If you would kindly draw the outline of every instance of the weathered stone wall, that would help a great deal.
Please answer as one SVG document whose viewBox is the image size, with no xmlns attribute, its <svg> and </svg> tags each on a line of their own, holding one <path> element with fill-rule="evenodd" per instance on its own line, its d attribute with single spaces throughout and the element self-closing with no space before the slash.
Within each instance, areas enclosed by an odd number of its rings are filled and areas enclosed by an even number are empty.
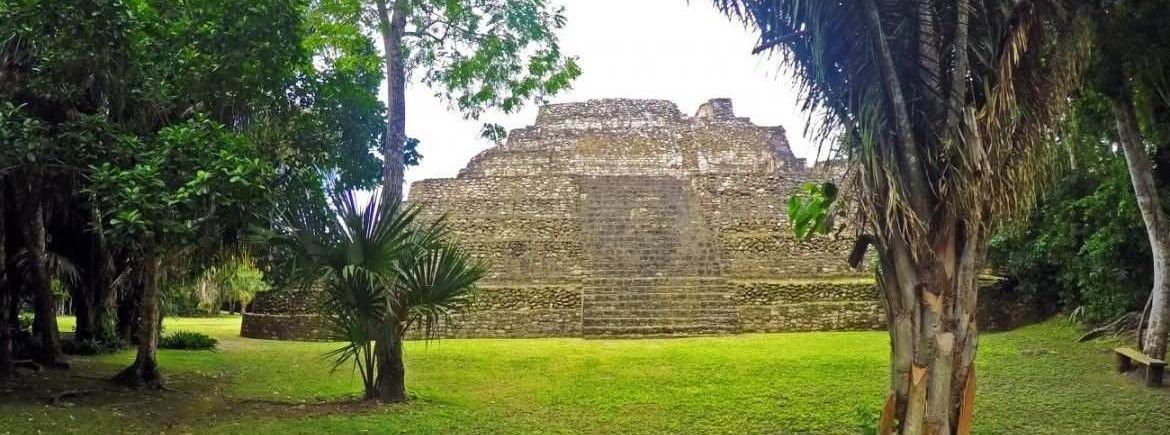
<svg viewBox="0 0 1170 435">
<path fill-rule="evenodd" d="M 532 284 L 528 285 L 486 285 L 480 287 L 477 299 L 469 310 L 453 315 L 453 322 L 438 331 L 439 336 L 451 338 L 463 338 L 474 337 L 485 338 L 556 337 L 579 336 L 581 332 L 581 286 L 577 284 Z M 412 338 L 421 338 L 421 331 L 415 331 Z"/>
<path fill-rule="evenodd" d="M 506 304 L 482 304 L 460 316 L 462 326 L 443 333 L 455 336 L 579 335 L 592 336 L 675 335 L 702 333 L 733 333 L 743 329 L 737 315 L 754 323 L 745 329 L 780 328 L 789 329 L 871 327 L 868 321 L 853 320 L 863 301 L 834 302 L 819 309 L 767 304 L 768 309 L 802 310 L 808 319 L 782 320 L 780 314 L 756 314 L 765 305 L 736 305 L 737 286 L 727 280 L 856 276 L 843 264 L 849 243 L 822 238 L 799 242 L 790 235 L 785 210 L 788 195 L 806 181 L 825 178 L 826 174 L 812 171 L 790 151 L 782 128 L 758 126 L 735 114 L 730 99 L 714 99 L 700 107 L 695 116 L 684 115 L 671 101 L 612 99 L 544 106 L 533 126 L 511 131 L 506 143 L 474 157 L 456 179 L 426 180 L 413 184 L 410 202 L 426 206 L 426 217 L 446 215 L 456 238 L 474 255 L 492 266 L 492 274 L 484 281 L 486 298 L 510 301 Z M 539 283 L 577 289 L 577 307 L 552 307 L 521 296 Z"/>
<path fill-rule="evenodd" d="M 851 248 L 851 241 L 830 237 L 816 237 L 806 240 L 798 240 L 793 235 L 786 211 L 788 197 L 806 182 L 828 177 L 832 174 L 809 170 L 805 172 L 778 174 L 708 174 L 694 179 L 694 186 L 702 202 L 704 218 L 717 236 L 728 276 L 736 278 L 797 278 L 858 276 L 864 273 L 849 269 L 844 259 Z"/>
<path fill-rule="evenodd" d="M 456 178 L 416 181 L 409 202 L 423 206 L 423 220 L 446 216 L 454 237 L 473 255 L 493 267 L 474 306 L 456 316 L 456 324 L 438 332 L 446 337 L 532 337 L 565 336 L 604 337 L 669 336 L 750 332 L 875 329 L 885 325 L 880 301 L 868 274 L 848 269 L 845 263 L 852 241 L 825 237 L 797 241 L 792 235 L 786 211 L 788 197 L 804 183 L 837 177 L 842 168 L 827 166 L 809 168 L 791 152 L 781 127 L 758 126 L 735 114 L 730 99 L 712 99 L 689 117 L 669 101 L 616 99 L 544 106 L 534 125 L 510 132 L 506 143 L 475 156 Z M 313 311 L 275 296 L 258 299 L 256 315 L 244 318 L 246 336 L 299 336 L 314 327 L 308 317 L 288 317 L 284 327 L 277 314 Z"/>
<path fill-rule="evenodd" d="M 309 341 L 321 341 L 328 340 L 330 335 L 328 327 L 321 316 L 317 314 L 274 314 L 246 313 L 243 317 L 241 328 L 241 336 L 249 338 L 280 340 Z"/>
<path fill-rule="evenodd" d="M 252 302 L 249 311 L 243 314 L 241 329 L 241 336 L 251 338 L 312 341 L 327 339 L 328 329 L 319 314 L 319 295 L 316 290 L 306 289 L 285 289 L 257 293 Z"/>
<path fill-rule="evenodd" d="M 734 300 L 737 307 L 742 332 L 781 332 L 879 329 L 884 327 L 884 317 L 877 290 L 872 280 L 736 280 L 734 284 Z"/>
</svg>

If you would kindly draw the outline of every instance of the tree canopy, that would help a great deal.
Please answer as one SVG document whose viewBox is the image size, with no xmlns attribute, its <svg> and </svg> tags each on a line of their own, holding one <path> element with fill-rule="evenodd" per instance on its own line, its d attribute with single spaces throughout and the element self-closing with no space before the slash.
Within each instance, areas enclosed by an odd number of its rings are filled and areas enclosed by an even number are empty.
<svg viewBox="0 0 1170 435">
<path fill-rule="evenodd" d="M 114 316 L 122 340 L 135 340 L 134 329 L 156 330 L 158 321 L 137 318 L 158 310 L 157 294 L 167 281 L 196 277 L 239 249 L 249 226 L 266 227 L 282 206 L 325 206 L 325 188 L 369 188 L 378 182 L 380 165 L 375 152 L 381 140 L 384 108 L 376 93 L 383 75 L 374 43 L 351 14 L 328 3 L 293 0 L 171 2 L 154 0 L 63 1 L 50 8 L 35 0 L 15 0 L 0 6 L 0 122 L 5 164 L 0 169 L 5 194 L 15 206 L 5 208 L 4 225 L 22 235 L 14 246 L 37 253 L 60 252 L 86 275 L 68 290 L 88 308 L 79 311 L 79 336 L 114 339 Z M 39 320 L 53 319 L 48 273 L 39 271 L 41 278 L 0 289 L 13 296 L 11 304 L 36 295 Z M 34 260 L 32 270 L 48 271 Z M 260 256 L 261 263 L 279 259 Z"/>
</svg>

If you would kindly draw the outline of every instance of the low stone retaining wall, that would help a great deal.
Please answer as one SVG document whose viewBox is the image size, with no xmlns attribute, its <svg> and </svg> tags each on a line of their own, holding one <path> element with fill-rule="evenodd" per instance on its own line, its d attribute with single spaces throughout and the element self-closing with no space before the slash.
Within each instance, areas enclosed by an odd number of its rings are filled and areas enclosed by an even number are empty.
<svg viewBox="0 0 1170 435">
<path fill-rule="evenodd" d="M 320 315 L 314 314 L 278 314 L 244 313 L 241 328 L 241 336 L 249 338 L 280 340 L 309 341 L 327 341 L 330 331 Z"/>
<path fill-rule="evenodd" d="M 477 311 L 453 315 L 453 325 L 438 331 L 438 336 L 445 338 L 534 338 L 557 337 L 581 337 L 581 309 L 534 309 Z M 418 339 L 423 338 L 420 331 L 414 331 L 409 338 Z"/>
<path fill-rule="evenodd" d="M 843 280 L 733 280 L 733 299 L 736 305 L 741 332 L 794 332 L 817 331 L 871 330 L 884 328 L 884 316 L 877 289 L 873 282 L 861 279 Z"/>
<path fill-rule="evenodd" d="M 453 324 L 437 332 L 440 337 L 455 338 L 526 338 L 549 337 L 576 337 L 581 335 L 581 284 L 537 284 L 533 285 L 504 285 L 482 286 L 477 299 L 469 311 L 453 315 Z"/>
<path fill-rule="evenodd" d="M 876 287 L 872 282 L 859 279 L 837 280 L 733 280 L 731 297 L 738 319 L 739 331 L 744 333 L 870 330 L 885 329 L 885 314 Z M 582 337 L 581 284 L 560 284 L 484 286 L 471 311 L 453 315 L 453 325 L 437 331 L 437 336 L 447 338 L 505 338 Z M 312 295 L 307 292 L 275 293 L 257 295 L 257 306 L 262 309 L 281 308 L 299 312 L 295 314 L 252 312 L 244 315 L 241 333 L 243 337 L 283 340 L 322 341 L 328 337 L 329 329 L 318 314 L 306 314 L 312 310 Z M 1026 301 L 998 282 L 984 282 L 981 286 L 977 321 L 982 331 L 996 331 L 1012 329 L 1045 319 L 1044 309 Z M 418 331 L 409 338 L 424 338 Z"/>
</svg>

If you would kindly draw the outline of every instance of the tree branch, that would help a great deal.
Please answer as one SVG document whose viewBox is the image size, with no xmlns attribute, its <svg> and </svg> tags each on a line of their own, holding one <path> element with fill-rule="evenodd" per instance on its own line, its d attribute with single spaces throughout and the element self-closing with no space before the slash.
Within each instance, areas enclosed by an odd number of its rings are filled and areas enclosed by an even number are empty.
<svg viewBox="0 0 1170 435">
<path fill-rule="evenodd" d="M 873 0 L 866 0 L 865 4 L 875 37 L 879 56 L 878 62 L 884 81 L 889 105 L 895 121 L 895 129 L 901 150 L 895 150 L 894 155 L 900 162 L 901 170 L 906 172 L 906 177 L 909 181 L 910 204 L 917 218 L 924 221 L 930 218 L 929 189 L 923 166 L 923 162 L 914 135 L 908 107 L 881 21 L 878 9 Z"/>
</svg>

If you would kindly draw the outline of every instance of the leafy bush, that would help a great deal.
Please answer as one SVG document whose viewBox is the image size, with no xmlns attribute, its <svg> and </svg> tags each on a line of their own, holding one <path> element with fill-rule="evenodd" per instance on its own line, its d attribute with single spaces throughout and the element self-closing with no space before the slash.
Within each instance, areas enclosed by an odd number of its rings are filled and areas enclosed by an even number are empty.
<svg viewBox="0 0 1170 435">
<path fill-rule="evenodd" d="M 191 350 L 214 350 L 218 344 L 217 340 L 202 333 L 187 331 L 179 331 L 162 337 L 159 342 L 159 347 L 166 349 Z"/>
<path fill-rule="evenodd" d="M 19 330 L 24 331 L 31 332 L 33 328 L 34 317 L 30 314 L 24 313 L 20 313 L 18 316 Z"/>
<path fill-rule="evenodd" d="M 1017 290 L 1038 303 L 1058 306 L 1063 310 L 1077 313 L 1077 319 L 1089 323 L 1109 322 L 1127 311 L 1142 309 L 1152 284 L 1151 252 L 1123 158 L 1107 147 L 1095 145 L 1078 149 L 1077 169 L 1053 183 L 1052 188 L 1043 195 L 1028 222 L 1003 229 L 992 237 L 987 258 L 994 267 L 1018 279 Z"/>
</svg>

